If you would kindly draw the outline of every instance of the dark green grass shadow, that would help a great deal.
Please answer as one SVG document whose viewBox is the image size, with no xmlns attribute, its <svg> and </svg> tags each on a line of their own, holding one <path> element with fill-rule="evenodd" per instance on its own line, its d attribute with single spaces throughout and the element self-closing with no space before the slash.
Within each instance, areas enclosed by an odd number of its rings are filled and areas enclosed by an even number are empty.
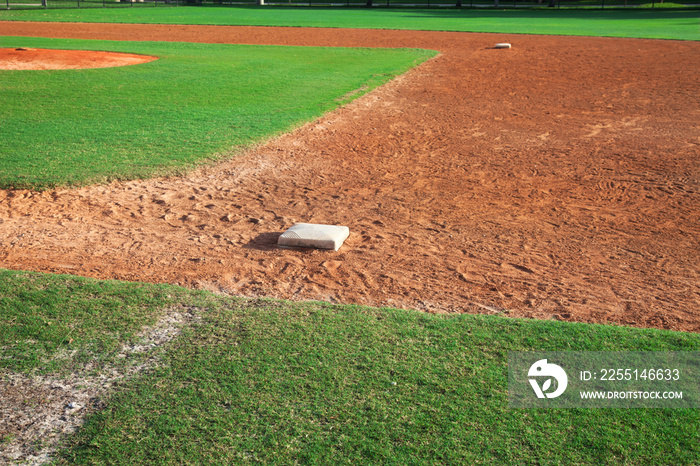
<svg viewBox="0 0 700 466">
<path fill-rule="evenodd" d="M 504 9 L 493 10 L 481 9 L 425 9 L 407 10 L 401 14 L 408 17 L 439 18 L 449 19 L 454 18 L 486 18 L 490 19 L 505 18 L 517 18 L 527 20 L 549 19 L 553 18 L 564 21 L 570 20 L 593 21 L 615 21 L 620 20 L 625 21 L 677 19 L 687 19 L 691 24 L 693 19 L 700 17 L 700 7 L 694 8 L 680 8 L 657 10 L 635 10 L 627 8 L 587 9 L 578 10 L 572 9 L 554 9 L 532 10 L 513 8 L 508 9 L 506 4 Z"/>
</svg>

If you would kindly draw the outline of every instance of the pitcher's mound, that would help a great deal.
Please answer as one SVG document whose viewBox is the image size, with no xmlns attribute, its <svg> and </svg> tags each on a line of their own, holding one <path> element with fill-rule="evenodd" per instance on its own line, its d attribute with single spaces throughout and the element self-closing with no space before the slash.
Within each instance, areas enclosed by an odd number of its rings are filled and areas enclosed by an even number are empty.
<svg viewBox="0 0 700 466">
<path fill-rule="evenodd" d="M 158 57 L 125 53 L 79 50 L 59 50 L 24 48 L 0 48 L 0 70 L 46 70 L 69 69 L 101 68 L 133 65 L 149 62 L 157 59 Z"/>
</svg>

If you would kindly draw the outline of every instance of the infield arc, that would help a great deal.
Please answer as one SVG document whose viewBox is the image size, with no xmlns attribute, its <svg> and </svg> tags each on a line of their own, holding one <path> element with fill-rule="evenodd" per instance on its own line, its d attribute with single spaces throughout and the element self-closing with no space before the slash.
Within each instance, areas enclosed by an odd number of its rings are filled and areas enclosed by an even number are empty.
<svg viewBox="0 0 700 466">
<path fill-rule="evenodd" d="M 63 50 L 28 48 L 0 48 L 0 70 L 51 70 L 76 69 L 103 68 L 125 66 L 146 63 L 157 59 L 159 57 L 144 55 L 115 52 L 80 50 Z"/>
</svg>

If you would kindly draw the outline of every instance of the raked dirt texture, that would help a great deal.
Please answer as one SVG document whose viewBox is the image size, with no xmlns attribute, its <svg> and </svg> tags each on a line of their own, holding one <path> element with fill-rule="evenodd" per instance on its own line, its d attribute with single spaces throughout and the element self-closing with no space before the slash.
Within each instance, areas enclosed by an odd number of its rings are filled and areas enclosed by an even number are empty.
<svg viewBox="0 0 700 466">
<path fill-rule="evenodd" d="M 0 267 L 175 284 L 235 294 L 412 308 L 432 312 L 470 312 L 693 331 L 700 331 L 699 225 L 700 69 L 698 42 L 467 33 L 205 26 L 3 23 L 3 34 L 76 38 L 363 47 L 414 47 L 441 51 L 439 56 L 345 107 L 229 161 L 179 177 L 127 182 L 54 192 L 0 191 Z M 352 234 L 338 252 L 279 250 L 275 244 L 280 233 L 296 222 L 348 225 Z M 494 44 L 511 42 L 511 50 L 495 50 Z"/>
</svg>

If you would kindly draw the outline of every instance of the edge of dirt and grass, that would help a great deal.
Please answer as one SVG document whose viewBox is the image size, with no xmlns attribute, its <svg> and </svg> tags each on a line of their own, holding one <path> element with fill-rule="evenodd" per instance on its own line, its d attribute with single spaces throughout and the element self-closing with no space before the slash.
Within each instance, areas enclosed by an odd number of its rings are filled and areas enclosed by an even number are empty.
<svg viewBox="0 0 700 466">
<path fill-rule="evenodd" d="M 298 126 L 355 99 L 435 55 L 434 51 L 411 49 L 338 48 L 111 41 L 0 37 L 0 47 L 20 47 L 101 50 L 157 56 L 158 60 L 139 65 L 110 68 L 79 70 L 1 71 L 0 110 L 0 188 L 50 189 L 62 186 L 75 186 L 182 173 L 200 164 L 231 157 L 245 148 Z"/>
<path fill-rule="evenodd" d="M 459 9 L 383 8 L 379 9 L 328 7 L 294 7 L 192 6 L 169 7 L 160 5 L 156 7 L 17 10 L 0 11 L 0 20 L 122 23 L 305 27 L 419 30 L 527 34 L 643 38 L 686 40 L 700 40 L 700 8 L 608 9 L 544 9 Z"/>
<path fill-rule="evenodd" d="M 509 351 L 700 351 L 700 336 L 678 332 L 485 316 L 434 316 L 413 311 L 224 297 L 167 285 L 149 285 L 0 270 L 0 359 L 3 381 L 24 387 L 70 385 L 56 406 L 61 417 L 79 419 L 89 412 L 85 425 L 75 436 L 48 441 L 42 436 L 26 439 L 22 458 L 61 448 L 52 458 L 63 464 L 263 463 L 268 464 L 317 463 L 447 464 L 470 463 L 559 463 L 692 464 L 700 461 L 700 410 L 618 409 L 517 410 L 507 407 L 507 356 Z M 92 404 L 68 409 L 60 403 L 86 389 Z M 19 407 L 26 412 L 40 411 L 53 387 Z M 18 443 L 17 433 L 2 433 L 0 452 Z M 151 332 L 166 326 L 172 338 L 153 340 Z M 133 350 L 147 345 L 148 351 Z"/>
<path fill-rule="evenodd" d="M 58 464 L 249 464 L 359 464 L 550 463 L 692 464 L 700 459 L 700 409 L 511 409 L 508 403 L 508 352 L 519 351 L 700 351 L 700 335 L 662 330 L 473 315 L 431 315 L 415 311 L 319 303 L 233 298 L 173 286 L 109 281 L 14 271 L 0 271 L 0 362 L 6 376 L 70 378 L 76 387 L 76 373 L 88 378 L 140 362 L 139 356 L 118 349 L 139 344 L 138 329 L 152 327 L 167 314 L 185 309 L 196 317 L 180 327 L 178 336 L 154 347 L 157 361 L 121 380 L 108 391 L 99 392 L 100 408 L 91 412 L 80 432 L 68 438 L 54 457 Z"/>
</svg>

